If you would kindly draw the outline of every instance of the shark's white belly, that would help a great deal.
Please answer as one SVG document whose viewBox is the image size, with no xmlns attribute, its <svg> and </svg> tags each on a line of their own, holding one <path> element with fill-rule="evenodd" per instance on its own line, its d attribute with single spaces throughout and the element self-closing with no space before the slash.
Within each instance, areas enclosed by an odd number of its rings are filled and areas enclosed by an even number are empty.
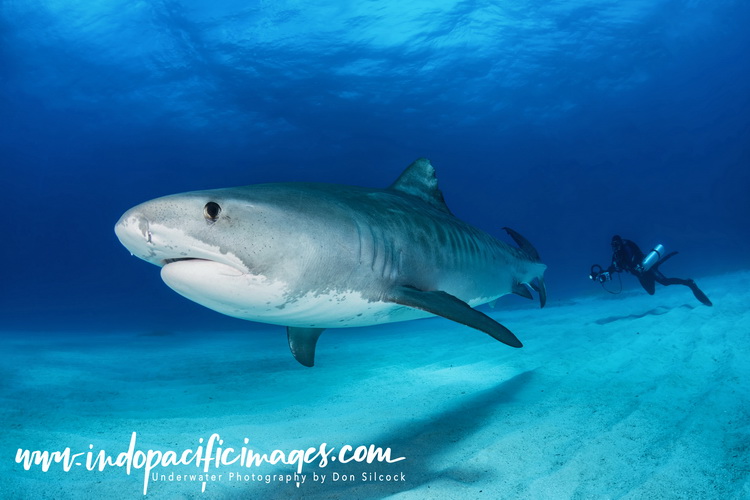
<svg viewBox="0 0 750 500">
<path fill-rule="evenodd" d="M 223 314 L 247 320 L 296 327 L 334 328 L 364 326 L 429 317 L 430 313 L 388 302 L 366 300 L 360 292 L 352 290 L 296 293 L 284 282 L 270 280 L 263 276 L 245 273 L 225 264 L 206 260 L 188 260 L 169 263 L 162 268 L 161 275 L 165 283 L 176 292 L 193 301 Z"/>
</svg>

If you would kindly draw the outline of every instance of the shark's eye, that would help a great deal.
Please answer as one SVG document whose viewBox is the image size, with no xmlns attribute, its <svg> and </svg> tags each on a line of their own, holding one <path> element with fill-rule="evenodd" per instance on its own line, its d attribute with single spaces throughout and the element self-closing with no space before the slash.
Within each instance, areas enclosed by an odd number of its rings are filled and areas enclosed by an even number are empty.
<svg viewBox="0 0 750 500">
<path fill-rule="evenodd" d="M 213 202 L 208 202 L 204 208 L 204 216 L 208 221 L 213 222 L 217 220 L 219 215 L 221 211 L 221 207 L 217 203 Z"/>
</svg>

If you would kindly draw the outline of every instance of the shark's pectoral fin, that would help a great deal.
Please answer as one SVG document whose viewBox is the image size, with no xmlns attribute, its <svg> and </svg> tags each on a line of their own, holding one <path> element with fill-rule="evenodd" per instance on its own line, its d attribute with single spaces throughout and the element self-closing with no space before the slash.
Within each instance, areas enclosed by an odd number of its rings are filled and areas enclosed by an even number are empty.
<svg viewBox="0 0 750 500">
<path fill-rule="evenodd" d="M 485 332 L 494 338 L 512 347 L 522 347 L 522 344 L 512 332 L 488 316 L 470 306 L 454 296 L 442 291 L 423 291 L 407 286 L 395 287 L 386 297 L 385 300 L 432 313 Z"/>
<path fill-rule="evenodd" d="M 304 366 L 311 367 L 314 365 L 314 360 L 316 344 L 319 337 L 324 330 L 323 328 L 313 328 L 287 327 L 288 342 L 291 351 L 296 360 Z"/>
</svg>

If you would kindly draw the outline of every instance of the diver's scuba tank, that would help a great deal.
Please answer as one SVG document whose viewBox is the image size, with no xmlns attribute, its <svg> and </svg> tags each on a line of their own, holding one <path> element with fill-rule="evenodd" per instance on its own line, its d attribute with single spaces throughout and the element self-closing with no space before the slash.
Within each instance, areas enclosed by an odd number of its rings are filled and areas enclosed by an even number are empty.
<svg viewBox="0 0 750 500">
<path fill-rule="evenodd" d="M 645 257 L 638 267 L 639 272 L 645 272 L 652 268 L 664 255 L 665 247 L 661 244 L 657 244 Z"/>
</svg>

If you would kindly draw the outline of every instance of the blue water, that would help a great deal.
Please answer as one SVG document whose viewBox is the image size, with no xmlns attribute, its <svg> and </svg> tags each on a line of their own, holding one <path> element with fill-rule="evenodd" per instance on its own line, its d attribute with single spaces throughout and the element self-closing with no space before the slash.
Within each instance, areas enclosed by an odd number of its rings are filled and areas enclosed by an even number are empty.
<svg viewBox="0 0 750 500">
<path fill-rule="evenodd" d="M 184 191 L 279 181 L 312 181 L 381 187 L 389 185 L 416 157 L 430 158 L 449 206 L 457 216 L 503 239 L 502 226 L 513 227 L 534 243 L 546 265 L 550 302 L 603 291 L 587 279 L 591 263 L 608 264 L 610 235 L 618 233 L 648 249 L 658 242 L 679 253 L 662 271 L 669 275 L 697 278 L 750 268 L 750 57 L 750 4 L 744 1 L 609 1 L 301 2 L 181 1 L 36 2 L 7 0 L 0 4 L 0 159 L 2 170 L 2 216 L 0 311 L 3 331 L 107 332 L 254 328 L 248 324 L 204 309 L 178 296 L 162 283 L 155 268 L 129 256 L 114 236 L 113 225 L 125 210 L 150 198 Z M 626 278 L 625 287 L 639 290 L 634 280 Z"/>
<path fill-rule="evenodd" d="M 660 242 L 682 253 L 670 263 L 674 273 L 695 276 L 749 265 L 750 214 L 750 113 L 747 21 L 750 9 L 745 2 L 561 2 L 409 4 L 374 2 L 258 5 L 241 2 L 109 2 L 102 4 L 4 2 L 0 12 L 3 32 L 0 153 L 3 169 L 5 227 L 1 249 L 3 262 L 2 313 L 19 328 L 37 321 L 107 321 L 136 290 L 154 298 L 137 304 L 140 319 L 160 320 L 165 302 L 176 311 L 205 314 L 166 291 L 151 268 L 127 257 L 111 228 L 125 209 L 153 197 L 189 190 L 291 180 L 386 186 L 417 156 L 431 158 L 450 208 L 460 217 L 500 237 L 502 225 L 515 228 L 535 244 L 549 268 L 547 275 L 552 297 L 589 289 L 588 266 L 609 260 L 609 237 L 617 232 L 647 247 Z M 29 318 L 29 311 L 44 306 L 62 317 Z"/>
</svg>

